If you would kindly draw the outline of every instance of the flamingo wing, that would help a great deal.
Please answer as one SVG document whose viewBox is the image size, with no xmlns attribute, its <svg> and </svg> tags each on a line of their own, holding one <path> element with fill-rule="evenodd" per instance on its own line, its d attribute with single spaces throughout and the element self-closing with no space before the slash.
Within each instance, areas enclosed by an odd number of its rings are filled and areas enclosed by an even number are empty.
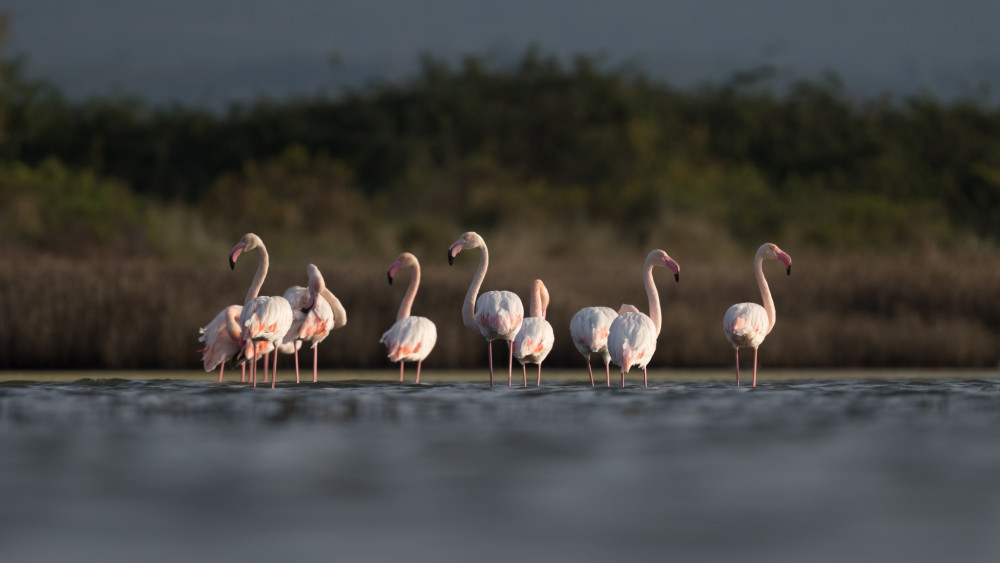
<svg viewBox="0 0 1000 563">
<path fill-rule="evenodd" d="M 240 350 L 240 339 L 233 336 L 233 331 L 229 324 L 229 319 L 233 317 L 239 318 L 243 307 L 239 305 L 233 305 L 225 308 L 217 314 L 209 324 L 199 330 L 200 334 L 199 341 L 205 344 L 201 351 L 203 355 L 202 360 L 206 372 L 214 371 L 220 364 L 236 356 Z"/>
<path fill-rule="evenodd" d="M 656 329 L 652 320 L 646 314 L 629 312 L 618 316 L 612 323 L 608 340 L 608 350 L 614 363 L 622 368 L 627 373 L 632 366 L 643 368 L 650 362 L 656 347 Z"/>
<path fill-rule="evenodd" d="M 524 317 L 524 309 L 520 298 L 511 291 L 490 291 L 481 295 L 477 301 L 475 317 L 479 325 L 480 331 L 487 340 L 513 340 L 521 327 Z"/>
<path fill-rule="evenodd" d="M 607 341 L 611 324 L 617 316 L 616 312 L 608 307 L 588 307 L 580 310 L 572 317 L 570 325 L 571 337 L 576 348 L 584 357 L 588 357 L 592 353 L 604 353 L 607 349 Z"/>
<path fill-rule="evenodd" d="M 386 345 L 388 358 L 394 362 L 405 361 L 403 362 L 421 361 L 429 355 L 436 343 L 437 337 L 437 332 L 435 324 L 425 317 L 411 316 L 399 320 L 387 331 L 382 336 L 379 342 Z"/>
<path fill-rule="evenodd" d="M 288 301 L 284 297 L 269 296 L 254 298 L 245 305 L 241 315 L 241 323 L 244 328 L 244 339 L 263 340 L 269 342 L 280 342 L 291 327 L 293 320 L 293 313 Z"/>
</svg>

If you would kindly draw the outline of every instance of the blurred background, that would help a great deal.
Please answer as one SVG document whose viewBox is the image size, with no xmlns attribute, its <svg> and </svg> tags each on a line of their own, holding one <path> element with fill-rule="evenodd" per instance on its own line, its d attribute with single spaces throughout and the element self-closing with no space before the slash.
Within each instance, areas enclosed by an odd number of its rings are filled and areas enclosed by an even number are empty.
<svg viewBox="0 0 1000 563">
<path fill-rule="evenodd" d="M 732 361 L 720 322 L 730 303 L 760 300 L 750 267 L 758 245 L 773 241 L 794 257 L 793 276 L 767 265 L 779 323 L 761 350 L 761 365 L 792 367 L 981 367 L 997 365 L 1000 211 L 1000 38 L 993 28 L 1000 5 L 984 2 L 753 2 L 509 2 L 487 5 L 446 0 L 424 3 L 237 2 L 13 0 L 3 10 L 0 72 L 0 368 L 198 369 L 198 330 L 225 306 L 241 302 L 257 265 L 249 254 L 230 272 L 226 254 L 244 232 L 256 232 L 268 244 L 273 267 L 262 292 L 274 295 L 305 281 L 305 264 L 315 263 L 348 310 L 348 324 L 320 345 L 321 368 L 388 368 L 378 338 L 392 323 L 410 274 L 388 287 L 384 270 L 402 250 L 418 255 L 425 273 L 413 312 L 436 321 L 440 337 L 427 369 L 481 368 L 487 353 L 482 338 L 462 327 L 460 307 L 478 257 L 462 255 L 449 269 L 444 250 L 465 231 L 477 230 L 489 244 L 491 264 L 483 289 L 513 289 L 526 302 L 535 277 L 548 284 L 557 344 L 546 365 L 583 368 L 568 338 L 569 319 L 581 306 L 635 304 L 647 310 L 640 274 L 644 256 L 662 247 L 682 265 L 680 284 L 657 271 L 665 321 L 653 367 L 721 367 Z"/>
</svg>

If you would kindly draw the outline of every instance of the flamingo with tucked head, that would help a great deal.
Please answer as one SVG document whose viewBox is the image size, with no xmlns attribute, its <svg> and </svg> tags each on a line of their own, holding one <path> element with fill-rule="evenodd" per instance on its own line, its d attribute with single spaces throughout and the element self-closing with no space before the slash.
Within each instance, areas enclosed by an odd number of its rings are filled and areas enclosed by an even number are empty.
<svg viewBox="0 0 1000 563">
<path fill-rule="evenodd" d="M 551 325 L 545 318 L 550 299 L 548 290 L 541 280 L 535 280 L 532 285 L 529 310 L 531 315 L 523 319 L 521 328 L 518 332 L 513 343 L 513 356 L 521 363 L 524 381 L 526 387 L 526 364 L 531 363 L 537 364 L 538 370 L 536 386 L 540 386 L 541 374 L 541 364 L 551 351 L 554 343 L 554 333 Z"/>
<path fill-rule="evenodd" d="M 611 358 L 608 351 L 607 342 L 611 324 L 618 315 L 614 310 L 608 307 L 596 306 L 581 309 L 572 317 L 570 325 L 571 338 L 575 347 L 587 362 L 588 372 L 591 385 L 594 386 L 594 378 L 591 363 L 591 354 L 597 353 L 601 355 L 605 365 L 607 386 L 610 387 L 610 364 Z"/>
<path fill-rule="evenodd" d="M 310 344 L 313 351 L 313 383 L 318 382 L 318 346 L 332 331 L 343 327 L 347 322 L 346 311 L 339 299 L 328 289 L 321 273 L 315 265 L 309 264 L 306 269 L 308 278 L 307 287 L 297 286 L 288 287 L 283 296 L 292 308 L 293 320 L 278 349 L 281 353 L 294 355 L 295 361 L 296 383 L 300 383 L 300 375 L 298 357 L 298 350 L 305 344 Z"/>
<path fill-rule="evenodd" d="M 522 324 L 524 311 L 522 302 L 517 295 L 509 291 L 489 291 L 476 298 L 488 268 L 488 250 L 485 242 L 479 234 L 470 231 L 465 233 L 449 247 L 448 254 L 449 265 L 453 264 L 456 256 L 463 250 L 478 248 L 480 252 L 480 262 L 466 295 L 462 310 L 464 324 L 468 329 L 480 332 L 487 341 L 490 373 L 490 386 L 493 387 L 492 340 L 507 340 L 509 349 L 508 376 L 508 387 L 512 382 L 513 341 Z"/>
<path fill-rule="evenodd" d="M 404 251 L 388 268 L 387 276 L 390 286 L 399 269 L 413 267 L 413 274 L 396 316 L 396 322 L 380 337 L 380 342 L 386 345 L 389 360 L 400 364 L 400 382 L 404 381 L 404 366 L 407 361 L 417 361 L 415 382 L 419 384 L 422 361 L 429 355 L 436 343 L 437 333 L 435 324 L 426 317 L 410 316 L 411 310 L 420 283 L 421 275 L 419 262 L 413 254 Z"/>
<path fill-rule="evenodd" d="M 235 269 L 237 259 L 243 252 L 259 249 L 259 261 L 257 270 L 246 296 L 240 319 L 242 329 L 243 353 L 249 357 L 251 362 L 251 379 L 256 387 L 256 359 L 259 344 L 269 344 L 276 348 L 281 342 L 291 325 L 293 316 L 290 304 L 283 296 L 259 296 L 269 265 L 269 256 L 262 240 L 254 233 L 246 233 L 232 249 L 229 256 L 231 269 Z M 266 374 L 268 367 L 267 356 L 265 352 L 264 367 Z M 272 389 L 276 385 L 272 378 Z M 275 362 L 278 355 L 275 351 Z"/>
<path fill-rule="evenodd" d="M 643 277 L 649 303 L 649 315 L 627 309 L 630 305 L 623 305 L 622 312 L 614 320 L 611 325 L 608 338 L 608 348 L 612 361 L 621 368 L 621 383 L 625 387 L 625 375 L 632 366 L 642 367 L 644 374 L 644 387 L 648 387 L 647 366 L 655 351 L 657 338 L 661 329 L 661 305 L 652 274 L 653 267 L 666 266 L 674 273 L 675 280 L 679 282 L 679 265 L 665 251 L 657 249 L 650 252 L 645 260 L 643 268 Z"/>
<path fill-rule="evenodd" d="M 763 260 L 776 259 L 783 263 L 789 276 L 792 260 L 790 256 L 772 243 L 765 243 L 759 247 L 754 260 L 754 273 L 762 296 L 763 306 L 749 302 L 735 304 L 728 309 L 724 317 L 723 324 L 724 334 L 735 349 L 736 373 L 736 384 L 740 385 L 739 368 L 739 347 L 749 347 L 754 349 L 753 385 L 756 386 L 757 374 L 757 349 L 776 324 L 776 309 L 763 270 Z"/>
<path fill-rule="evenodd" d="M 205 371 L 210 372 L 219 366 L 219 383 L 222 383 L 225 362 L 237 356 L 240 352 L 241 332 L 239 321 L 243 306 L 239 305 L 231 305 L 219 312 L 208 325 L 199 329 L 199 341 L 206 344 L 200 351 L 204 354 L 202 358 Z"/>
</svg>

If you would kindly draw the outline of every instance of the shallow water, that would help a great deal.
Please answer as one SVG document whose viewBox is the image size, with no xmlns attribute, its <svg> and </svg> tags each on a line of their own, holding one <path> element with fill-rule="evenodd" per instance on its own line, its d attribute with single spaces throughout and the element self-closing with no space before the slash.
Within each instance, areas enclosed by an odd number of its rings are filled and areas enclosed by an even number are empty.
<svg viewBox="0 0 1000 563">
<path fill-rule="evenodd" d="M 649 560 L 994 561 L 1000 548 L 1000 378 L 794 379 L 738 388 L 723 380 L 655 381 L 651 388 L 591 388 L 576 381 L 548 381 L 543 388 L 489 388 L 482 382 L 448 381 L 416 385 L 377 381 L 342 381 L 255 390 L 239 384 L 181 380 L 97 379 L 0 382 L 0 561 L 262 561 L 266 560 L 413 561 L 644 561 Z"/>
</svg>

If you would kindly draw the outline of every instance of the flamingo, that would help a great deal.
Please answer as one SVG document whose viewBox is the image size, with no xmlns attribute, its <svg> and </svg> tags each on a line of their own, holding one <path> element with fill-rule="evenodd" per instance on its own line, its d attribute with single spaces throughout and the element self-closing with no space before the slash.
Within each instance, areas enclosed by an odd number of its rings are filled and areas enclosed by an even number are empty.
<svg viewBox="0 0 1000 563">
<path fill-rule="evenodd" d="M 251 362 L 251 379 L 256 387 L 256 357 L 258 344 L 265 343 L 277 347 L 291 326 L 293 316 L 290 304 L 283 296 L 258 296 L 269 266 L 269 257 L 263 241 L 254 233 L 246 233 L 232 249 L 229 256 L 231 269 L 235 269 L 236 262 L 241 253 L 259 248 L 259 261 L 257 270 L 246 296 L 240 319 L 240 323 L 243 328 L 244 355 L 249 355 Z M 268 369 L 267 352 L 264 356 L 265 375 Z M 272 389 L 276 386 L 272 376 Z"/>
<path fill-rule="evenodd" d="M 621 368 L 622 387 L 625 387 L 625 375 L 632 366 L 642 367 L 644 374 L 644 387 L 648 387 L 647 366 L 656 348 L 656 341 L 661 329 L 661 310 L 659 296 L 653 280 L 652 271 L 654 266 L 666 266 L 674 272 L 675 281 L 679 281 L 679 265 L 662 250 L 657 249 L 650 252 L 645 260 L 643 268 L 644 276 L 644 283 L 649 302 L 649 316 L 637 311 L 633 306 L 623 305 L 622 311 L 614 320 L 610 326 L 607 345 L 612 361 Z"/>
<path fill-rule="evenodd" d="M 596 306 L 581 309 L 572 317 L 570 325 L 571 337 L 574 345 L 587 361 L 588 371 L 591 385 L 594 386 L 594 380 L 590 358 L 592 353 L 601 353 L 606 369 L 607 386 L 610 387 L 610 356 L 607 346 L 607 340 L 611 324 L 617 316 L 616 312 L 608 307 Z"/>
<path fill-rule="evenodd" d="M 292 308 L 293 318 L 291 325 L 278 347 L 278 351 L 285 354 L 295 354 L 296 383 L 300 383 L 298 351 L 304 343 L 311 343 L 314 352 L 313 365 L 313 383 L 318 382 L 318 346 L 332 331 L 343 327 L 347 322 L 345 309 L 339 300 L 327 288 L 322 274 L 315 265 L 309 264 L 306 269 L 308 278 L 307 287 L 293 286 L 286 289 L 283 297 L 287 300 Z"/>
<path fill-rule="evenodd" d="M 409 252 L 404 252 L 390 265 L 387 271 L 388 282 L 391 285 L 398 270 L 405 267 L 413 267 L 413 274 L 397 314 L 395 324 L 380 337 L 380 342 L 386 345 L 388 359 L 393 362 L 400 362 L 400 382 L 404 382 L 404 366 L 406 361 L 417 361 L 416 383 L 419 383 L 422 362 L 430 353 L 437 341 L 437 332 L 435 324 L 427 318 L 418 316 L 410 316 L 411 308 L 420 283 L 421 271 L 417 258 Z"/>
<path fill-rule="evenodd" d="M 735 349 L 737 387 L 740 383 L 739 372 L 739 347 L 752 347 L 754 351 L 753 386 L 756 387 L 757 373 L 757 349 L 776 324 L 776 310 L 762 267 L 763 261 L 769 259 L 778 259 L 785 265 L 787 273 L 790 277 L 792 258 L 773 243 L 765 243 L 759 247 L 754 260 L 754 272 L 761 294 L 763 305 L 748 302 L 732 305 L 726 312 L 723 322 L 724 334 Z"/>
<path fill-rule="evenodd" d="M 448 254 L 449 265 L 453 264 L 455 258 L 462 250 L 480 248 L 480 262 L 466 295 L 462 310 L 464 324 L 468 329 L 480 332 L 488 342 L 488 351 L 490 374 L 490 386 L 493 387 L 492 340 L 507 340 L 509 349 L 508 386 L 511 386 L 512 374 L 513 350 L 512 341 L 521 327 L 523 320 L 523 305 L 518 296 L 510 291 L 490 291 L 481 295 L 477 302 L 477 295 L 484 279 L 488 264 L 488 250 L 485 242 L 479 234 L 470 231 L 465 233 L 449 247 Z"/>
<path fill-rule="evenodd" d="M 541 364 L 550 352 L 554 343 L 554 334 L 551 324 L 545 320 L 546 312 L 549 302 L 549 293 L 542 280 L 535 280 L 532 285 L 530 301 L 530 316 L 523 319 L 521 328 L 518 332 L 513 343 L 513 355 L 521 363 L 524 381 L 523 385 L 527 387 L 526 376 L 526 363 L 534 363 L 538 365 L 538 372 L 536 386 L 540 386 L 541 372 Z"/>
<path fill-rule="evenodd" d="M 241 330 L 240 329 L 239 320 L 243 307 L 239 305 L 231 305 L 219 312 L 208 325 L 199 329 L 199 341 L 205 343 L 205 347 L 200 350 L 203 354 L 202 360 L 206 372 L 210 372 L 219 366 L 219 384 L 222 380 L 225 362 L 237 356 L 240 351 Z"/>
</svg>

